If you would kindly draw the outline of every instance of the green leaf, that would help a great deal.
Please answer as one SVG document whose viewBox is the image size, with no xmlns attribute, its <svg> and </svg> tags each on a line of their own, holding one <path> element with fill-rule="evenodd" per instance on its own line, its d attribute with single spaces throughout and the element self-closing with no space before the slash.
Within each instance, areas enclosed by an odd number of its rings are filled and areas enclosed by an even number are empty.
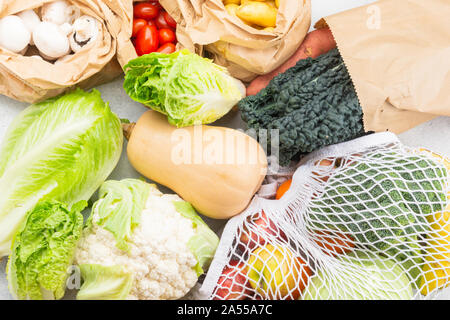
<svg viewBox="0 0 450 320">
<path fill-rule="evenodd" d="M 190 203 L 183 201 L 174 201 L 173 203 L 177 211 L 184 217 L 191 220 L 196 234 L 190 238 L 188 242 L 188 247 L 198 262 L 195 268 L 198 277 L 199 276 L 204 273 L 204 269 L 208 267 L 213 258 L 219 242 L 219 238 L 208 226 L 196 212 Z"/>
<path fill-rule="evenodd" d="M 245 96 L 245 88 L 242 83 L 229 75 L 226 69 L 215 64 L 211 60 L 198 56 L 185 49 L 171 54 L 153 53 L 139 57 L 129 62 L 124 68 L 126 73 L 124 84 L 124 89 L 132 99 L 168 116 L 169 123 L 181 127 L 197 124 L 205 124 L 213 122 L 229 112 L 234 105 Z"/>
<path fill-rule="evenodd" d="M 111 111 L 107 104 L 102 100 L 99 92 L 95 90 L 89 93 L 79 89 L 69 93 L 28 107 L 17 117 L 9 128 L 0 150 L 0 257 L 10 253 L 11 241 L 27 212 L 34 208 L 39 201 L 53 199 L 71 205 L 81 200 L 88 200 L 113 170 L 121 155 L 123 136 L 119 119 Z"/>
<path fill-rule="evenodd" d="M 14 239 L 12 251 L 7 266 L 7 274 L 9 286 L 12 295 L 18 299 L 30 299 L 34 300 L 51 299 L 59 299 L 63 297 L 65 291 L 68 267 L 72 264 L 74 252 L 82 231 L 83 219 L 81 212 L 87 205 L 87 201 L 82 201 L 73 205 L 70 211 L 61 203 L 54 201 L 46 201 L 38 204 L 28 215 L 21 228 Z"/>
<path fill-rule="evenodd" d="M 125 270 L 124 266 L 104 266 L 96 264 L 84 264 L 80 266 L 82 278 L 85 280 L 77 295 L 77 300 L 125 300 L 129 295 L 133 282 L 133 275 Z"/>
<path fill-rule="evenodd" d="M 125 179 L 120 181 L 110 180 L 105 182 L 101 187 L 99 191 L 99 200 L 93 205 L 92 215 L 97 214 L 99 218 L 96 223 L 112 233 L 117 241 L 116 246 L 120 249 L 126 251 L 129 249 L 127 242 L 130 238 L 133 230 L 140 222 L 141 214 L 145 206 L 146 201 L 152 188 L 156 187 L 137 179 Z"/>
</svg>

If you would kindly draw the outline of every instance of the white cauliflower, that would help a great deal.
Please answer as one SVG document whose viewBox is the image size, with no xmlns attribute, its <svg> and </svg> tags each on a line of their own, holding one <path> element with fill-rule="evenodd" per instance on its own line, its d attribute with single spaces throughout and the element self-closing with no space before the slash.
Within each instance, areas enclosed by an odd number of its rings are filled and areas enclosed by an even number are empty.
<svg viewBox="0 0 450 320">
<path fill-rule="evenodd" d="M 196 283 L 203 267 L 208 265 L 218 244 L 218 238 L 206 225 L 187 202 L 176 195 L 163 194 L 154 186 L 138 180 L 127 179 L 120 181 L 108 181 L 100 188 L 101 199 L 94 205 L 90 223 L 85 230 L 75 255 L 75 263 L 81 267 L 84 283 L 77 298 L 82 299 L 137 299 L 141 300 L 156 299 L 177 299 L 185 296 Z M 130 210 L 130 201 L 134 201 L 132 210 Z M 138 205 L 139 200 L 144 204 Z M 102 291 L 99 287 L 107 288 Z"/>
</svg>

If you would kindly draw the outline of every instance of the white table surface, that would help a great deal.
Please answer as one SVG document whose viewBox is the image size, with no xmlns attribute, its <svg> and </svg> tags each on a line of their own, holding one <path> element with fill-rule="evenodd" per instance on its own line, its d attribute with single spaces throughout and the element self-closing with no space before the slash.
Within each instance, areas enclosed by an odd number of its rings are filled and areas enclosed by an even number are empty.
<svg viewBox="0 0 450 320">
<path fill-rule="evenodd" d="M 435 119 L 399 135 L 400 140 L 405 144 L 409 146 L 423 146 L 450 157 L 450 117 L 439 117 Z M 121 118 L 126 118 L 132 121 L 137 121 L 141 114 L 147 110 L 144 106 L 133 101 L 127 96 L 122 87 L 123 79 L 119 79 L 111 83 L 103 85 L 97 88 L 101 91 L 103 99 L 109 102 L 111 109 Z M 322 17 L 354 7 L 374 2 L 376 0 L 312 0 L 312 25 Z M 17 114 L 25 108 L 28 104 L 18 102 L 0 95 L 0 141 L 3 137 L 7 128 Z M 111 175 L 110 179 L 136 178 L 139 177 L 138 173 L 131 167 L 124 152 L 120 161 L 117 167 Z M 0 300 L 12 298 L 8 292 L 5 272 L 6 258 L 0 264 Z M 242 125 L 239 114 L 235 113 L 228 115 L 219 121 L 221 125 L 238 128 Z M 225 221 L 214 221 L 210 219 L 204 219 L 210 224 L 213 229 L 218 230 L 224 225 Z M 450 299 L 450 292 L 445 294 L 446 298 Z"/>
</svg>

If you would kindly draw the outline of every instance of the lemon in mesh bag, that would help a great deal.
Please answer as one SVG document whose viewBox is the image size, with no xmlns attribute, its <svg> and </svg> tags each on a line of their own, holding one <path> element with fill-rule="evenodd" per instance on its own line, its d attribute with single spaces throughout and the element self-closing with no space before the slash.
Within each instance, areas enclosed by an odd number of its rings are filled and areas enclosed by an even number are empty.
<svg viewBox="0 0 450 320">
<path fill-rule="evenodd" d="M 427 245 L 425 250 L 428 254 L 425 259 L 425 263 L 423 267 L 423 274 L 420 280 L 421 294 L 427 295 L 436 289 L 446 287 L 450 284 L 450 193 L 448 193 L 447 198 L 449 203 L 443 212 L 437 212 L 427 217 L 427 219 L 433 231 L 428 234 L 426 241 Z M 447 171 L 450 172 L 450 162 L 439 155 L 424 149 L 422 151 L 428 152 L 446 167 Z"/>
</svg>

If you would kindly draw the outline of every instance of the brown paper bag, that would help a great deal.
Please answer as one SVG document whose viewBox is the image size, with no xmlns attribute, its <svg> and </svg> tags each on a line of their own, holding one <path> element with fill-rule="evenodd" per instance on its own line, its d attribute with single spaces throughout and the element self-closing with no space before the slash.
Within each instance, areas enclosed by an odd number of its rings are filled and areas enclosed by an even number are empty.
<svg viewBox="0 0 450 320">
<path fill-rule="evenodd" d="M 64 61 L 57 63 L 51 63 L 28 55 L 24 56 L 0 48 L 0 93 L 20 101 L 33 103 L 62 93 L 74 85 L 86 89 L 110 81 L 122 73 L 121 63 L 125 61 L 124 55 L 130 50 L 130 46 L 134 50 L 130 41 L 132 22 L 132 2 L 124 0 L 74 0 L 69 2 L 78 7 L 82 14 L 90 15 L 98 19 L 102 25 L 102 34 L 91 47 L 66 57 Z M 49 0 L 6 0 L 1 9 L 0 17 L 17 13 L 24 10 L 38 8 Z"/>
<path fill-rule="evenodd" d="M 324 18 L 335 36 L 338 47 L 351 75 L 364 112 L 365 130 L 382 131 L 388 130 L 398 134 L 439 115 L 450 116 L 450 0 L 382 0 L 371 4 Z"/>
<path fill-rule="evenodd" d="M 202 54 L 204 49 L 211 53 L 215 63 L 227 67 L 233 76 L 244 81 L 250 81 L 258 75 L 270 72 L 278 67 L 294 53 L 301 43 L 310 27 L 311 11 L 311 5 L 310 0 L 286 0 L 280 2 L 275 33 L 271 33 L 248 26 L 237 17 L 229 15 L 224 6 L 222 0 L 160 0 L 161 4 L 177 22 L 177 37 L 179 45 L 199 54 Z"/>
</svg>

